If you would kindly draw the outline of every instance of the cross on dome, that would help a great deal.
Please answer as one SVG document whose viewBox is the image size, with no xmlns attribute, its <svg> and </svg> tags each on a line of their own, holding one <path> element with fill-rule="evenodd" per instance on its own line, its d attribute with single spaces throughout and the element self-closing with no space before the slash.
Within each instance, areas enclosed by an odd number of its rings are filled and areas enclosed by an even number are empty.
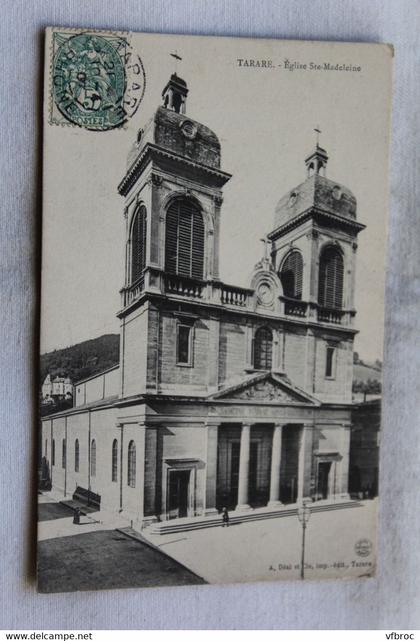
<svg viewBox="0 0 420 641">
<path fill-rule="evenodd" d="M 322 132 L 318 124 L 314 129 L 316 136 L 316 143 L 314 151 L 305 159 L 305 163 L 307 168 L 307 172 L 308 178 L 315 174 L 326 175 L 326 167 L 328 160 L 328 155 L 325 149 L 321 148 L 319 144 L 319 137 Z"/>
</svg>

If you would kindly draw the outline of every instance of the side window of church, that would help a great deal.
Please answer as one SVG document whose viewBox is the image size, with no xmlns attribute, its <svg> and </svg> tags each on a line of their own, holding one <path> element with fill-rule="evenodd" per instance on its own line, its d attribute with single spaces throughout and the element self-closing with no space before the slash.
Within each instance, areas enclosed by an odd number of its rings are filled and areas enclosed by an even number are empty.
<svg viewBox="0 0 420 641">
<path fill-rule="evenodd" d="M 272 366 L 272 348 L 273 336 L 270 328 L 262 327 L 257 330 L 255 334 L 253 350 L 254 352 L 254 368 L 261 370 L 271 370 Z"/>
<path fill-rule="evenodd" d="M 79 445 L 79 441 L 77 438 L 75 441 L 75 451 L 74 466 L 74 470 L 75 472 L 79 472 L 80 452 Z"/>
<path fill-rule="evenodd" d="M 301 253 L 293 249 L 287 256 L 282 266 L 280 274 L 280 279 L 282 284 L 284 296 L 295 299 L 300 300 L 302 297 L 303 263 Z"/>
<path fill-rule="evenodd" d="M 336 351 L 334 347 L 328 346 L 327 345 L 326 352 L 326 358 L 325 377 L 328 378 L 334 378 L 335 374 L 335 353 Z"/>
<path fill-rule="evenodd" d="M 165 250 L 165 269 L 167 273 L 203 280 L 204 264 L 204 223 L 202 213 L 195 204 L 187 199 L 179 199 L 171 204 L 167 212 L 166 221 Z"/>
<path fill-rule="evenodd" d="M 92 477 L 96 477 L 96 443 L 95 439 L 92 439 L 91 444 L 91 450 L 90 457 L 91 455 L 90 466 L 90 473 Z"/>
<path fill-rule="evenodd" d="M 133 221 L 131 235 L 131 281 L 134 282 L 141 276 L 145 267 L 146 257 L 146 220 L 147 216 L 146 209 L 142 204 L 135 214 Z"/>
<path fill-rule="evenodd" d="M 118 443 L 117 439 L 113 439 L 112 450 L 112 482 L 117 482 L 118 464 Z"/>
<path fill-rule="evenodd" d="M 127 482 L 128 486 L 134 488 L 136 484 L 136 448 L 135 444 L 133 440 L 131 440 L 128 447 L 128 455 L 127 478 Z"/>
<path fill-rule="evenodd" d="M 192 365 L 192 335 L 193 329 L 191 325 L 179 324 L 177 326 L 177 342 L 176 346 L 177 352 L 176 356 L 177 360 L 177 364 L 186 365 Z"/>
</svg>

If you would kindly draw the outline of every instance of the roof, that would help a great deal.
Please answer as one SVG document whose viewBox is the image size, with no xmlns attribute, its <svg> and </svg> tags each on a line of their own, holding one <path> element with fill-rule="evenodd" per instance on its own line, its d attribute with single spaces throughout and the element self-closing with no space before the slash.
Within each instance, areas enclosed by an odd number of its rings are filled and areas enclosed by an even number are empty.
<svg viewBox="0 0 420 641">
<path fill-rule="evenodd" d="M 101 371 L 84 378 L 76 381 L 74 385 L 78 385 L 86 382 L 95 378 L 97 378 L 106 374 L 120 367 L 120 366 L 119 362 L 113 366 Z"/>
<path fill-rule="evenodd" d="M 180 77 L 175 73 L 171 74 L 170 79 L 162 92 L 162 95 L 165 91 L 165 90 L 169 84 L 173 83 L 177 85 L 179 85 L 185 88 L 187 88 L 187 84 L 185 80 Z"/>
<path fill-rule="evenodd" d="M 274 228 L 277 228 L 293 219 L 309 209 L 313 207 L 348 219 L 356 220 L 356 214 L 357 202 L 355 197 L 351 191 L 346 187 L 319 174 L 315 173 L 302 183 L 284 195 L 279 201 L 275 209 L 274 224 Z"/>
</svg>

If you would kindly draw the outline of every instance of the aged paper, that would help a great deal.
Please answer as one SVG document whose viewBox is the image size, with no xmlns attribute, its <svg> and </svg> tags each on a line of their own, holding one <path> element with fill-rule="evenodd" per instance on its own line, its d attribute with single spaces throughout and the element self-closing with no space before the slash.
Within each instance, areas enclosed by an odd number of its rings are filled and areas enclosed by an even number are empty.
<svg viewBox="0 0 420 641">
<path fill-rule="evenodd" d="M 379 45 L 175 36 L 54 28 L 46 32 L 44 108 L 44 146 L 38 566 L 38 586 L 42 592 L 247 581 L 363 577 L 375 574 L 383 328 L 387 184 L 392 47 Z"/>
</svg>

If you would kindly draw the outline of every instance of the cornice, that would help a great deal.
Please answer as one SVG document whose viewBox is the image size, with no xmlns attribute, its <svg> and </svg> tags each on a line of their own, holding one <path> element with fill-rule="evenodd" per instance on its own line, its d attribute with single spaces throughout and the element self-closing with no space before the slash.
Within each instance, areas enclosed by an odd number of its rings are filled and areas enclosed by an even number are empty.
<svg viewBox="0 0 420 641">
<path fill-rule="evenodd" d="M 316 207 L 311 206 L 300 214 L 285 223 L 271 232 L 267 235 L 270 240 L 274 240 L 300 225 L 304 222 L 312 217 L 320 217 L 334 222 L 340 226 L 352 228 L 357 233 L 365 229 L 366 225 L 346 217 L 338 215 Z"/>
<path fill-rule="evenodd" d="M 231 178 L 231 174 L 218 169 L 213 168 L 209 166 L 186 158 L 180 155 L 164 149 L 152 143 L 147 143 L 142 151 L 129 168 L 126 174 L 118 186 L 118 191 L 122 196 L 126 196 L 141 173 L 149 157 L 154 158 L 152 156 L 164 158 L 191 168 L 197 171 L 200 171 L 218 179 L 222 185 Z"/>
</svg>

